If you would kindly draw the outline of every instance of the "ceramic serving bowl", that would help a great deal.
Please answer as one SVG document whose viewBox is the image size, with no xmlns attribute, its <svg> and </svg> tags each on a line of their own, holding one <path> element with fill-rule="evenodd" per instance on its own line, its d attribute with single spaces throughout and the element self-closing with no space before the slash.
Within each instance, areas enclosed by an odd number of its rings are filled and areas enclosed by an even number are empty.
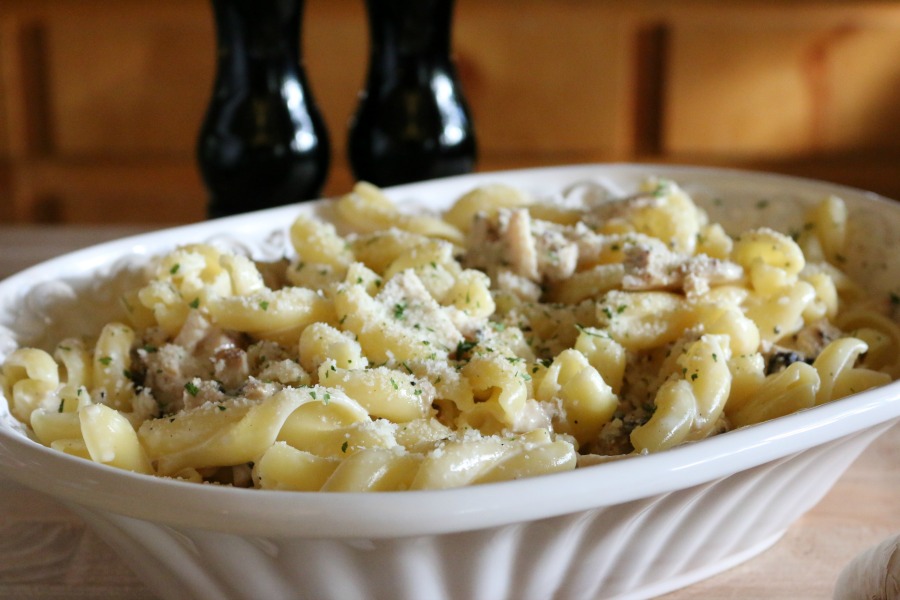
<svg viewBox="0 0 900 600">
<path fill-rule="evenodd" d="M 798 517 L 815 505 L 866 446 L 900 419 L 900 383 L 894 383 L 818 407 L 663 452 L 535 478 L 447 490 L 365 494 L 279 492 L 229 488 L 143 476 L 73 458 L 39 445 L 11 415 L 0 397 L 0 473 L 59 499 L 84 518 L 161 598 L 248 599 L 266 598 L 432 600 L 645 598 L 684 586 L 740 563 L 770 547 Z M 465 176 L 393 188 L 387 193 L 403 205 L 440 208 L 478 184 L 501 182 L 546 195 L 590 181 L 624 196 L 650 174 L 675 179 L 716 220 L 736 231 L 767 223 L 783 231 L 802 225 L 802 208 L 834 193 L 845 199 L 852 223 L 846 268 L 873 293 L 889 294 L 900 273 L 900 204 L 857 190 L 809 180 L 715 169 L 627 165 L 585 165 Z M 275 209 L 137 236 L 79 251 L 28 269 L 0 283 L 0 362 L 17 344 L 44 347 L 63 336 L 91 332 L 116 315 L 116 298 L 147 258 L 187 242 L 211 241 L 241 247 L 259 259 L 281 257 L 288 246 L 285 227 L 299 211 L 329 212 L 327 201 Z"/>
</svg>

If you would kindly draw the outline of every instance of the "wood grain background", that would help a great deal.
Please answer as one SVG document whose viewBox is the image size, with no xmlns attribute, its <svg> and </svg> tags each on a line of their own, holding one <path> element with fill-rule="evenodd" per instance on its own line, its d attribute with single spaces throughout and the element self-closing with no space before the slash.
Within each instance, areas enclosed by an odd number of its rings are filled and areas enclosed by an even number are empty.
<svg viewBox="0 0 900 600">
<path fill-rule="evenodd" d="M 479 170 L 598 161 L 666 162 L 733 166 L 811 176 L 862 187 L 900 199 L 900 6 L 897 2 L 804 0 L 787 3 L 773 0 L 553 0 L 457 0 L 453 44 L 467 97 L 472 105 L 480 148 Z M 212 86 L 214 45 L 211 11 L 206 0 L 4 0 L 0 6 L 0 222 L 187 222 L 203 217 L 205 198 L 194 163 L 193 145 Z M 347 191 L 353 180 L 345 158 L 346 129 L 364 78 L 368 40 L 361 0 L 306 0 L 302 47 L 314 94 L 325 115 L 334 145 L 333 167 L 325 191 L 329 196 Z"/>
</svg>

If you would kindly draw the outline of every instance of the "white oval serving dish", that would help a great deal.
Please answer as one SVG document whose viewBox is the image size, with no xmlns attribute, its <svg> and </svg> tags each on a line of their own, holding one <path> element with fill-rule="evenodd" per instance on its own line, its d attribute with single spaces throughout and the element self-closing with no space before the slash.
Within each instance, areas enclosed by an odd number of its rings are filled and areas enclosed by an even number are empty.
<svg viewBox="0 0 900 600">
<path fill-rule="evenodd" d="M 62 455 L 31 440 L 0 397 L 0 473 L 62 501 L 85 519 L 160 597 L 208 599 L 335 599 L 446 600 L 647 598 L 684 586 L 740 563 L 772 545 L 795 520 L 817 503 L 855 458 L 880 434 L 900 420 L 900 382 L 808 410 L 657 454 L 593 466 L 566 473 L 451 490 L 363 494 L 276 492 L 201 485 L 134 474 Z M 440 209 L 476 185 L 501 181 L 543 195 L 586 181 L 598 182 L 620 196 L 633 191 L 649 174 L 670 178 L 685 188 L 713 219 L 740 230 L 767 223 L 783 231 L 802 224 L 801 208 L 834 193 L 846 201 L 853 225 L 847 268 L 874 293 L 888 293 L 900 277 L 900 204 L 857 190 L 809 180 L 720 169 L 616 164 L 561 167 L 471 175 L 391 188 L 387 193 L 399 202 Z M 137 236 L 96 246 L 38 265 L 0 282 L 0 361 L 17 345 L 45 346 L 64 335 L 91 332 L 113 317 L 118 293 L 132 278 L 135 266 L 182 243 L 214 240 L 243 247 L 259 258 L 280 257 L 287 249 L 285 229 L 299 211 L 329 212 L 328 202 L 285 207 Z"/>
</svg>

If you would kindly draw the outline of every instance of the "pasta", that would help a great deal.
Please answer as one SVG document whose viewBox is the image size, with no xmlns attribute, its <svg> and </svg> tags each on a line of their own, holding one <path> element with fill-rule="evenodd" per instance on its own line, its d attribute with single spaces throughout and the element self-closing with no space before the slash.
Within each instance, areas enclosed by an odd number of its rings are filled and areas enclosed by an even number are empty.
<svg viewBox="0 0 900 600">
<path fill-rule="evenodd" d="M 206 244 L 186 245 L 152 261 L 143 284 L 122 296 L 123 319 L 107 323 L 92 339 L 64 339 L 54 349 L 18 348 L 0 366 L 0 386 L 14 416 L 30 427 L 35 440 L 58 451 L 120 469 L 190 481 L 275 490 L 360 492 L 448 488 L 554 473 L 608 458 L 657 452 L 830 402 L 900 377 L 900 330 L 886 301 L 867 296 L 842 269 L 850 216 L 840 197 L 828 197 L 809 209 L 806 228 L 792 236 L 764 226 L 732 234 L 708 215 L 675 181 L 649 179 L 635 195 L 617 200 L 560 206 L 499 183 L 466 192 L 441 215 L 407 214 L 376 186 L 363 182 L 335 203 L 335 223 L 300 214 L 287 230 L 293 252 L 280 261 L 265 263 Z"/>
</svg>

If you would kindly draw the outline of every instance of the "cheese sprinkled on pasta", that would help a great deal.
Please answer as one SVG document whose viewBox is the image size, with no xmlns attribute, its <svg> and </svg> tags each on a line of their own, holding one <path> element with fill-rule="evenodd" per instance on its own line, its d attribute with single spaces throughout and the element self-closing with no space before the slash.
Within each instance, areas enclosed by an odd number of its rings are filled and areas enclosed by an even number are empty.
<svg viewBox="0 0 900 600">
<path fill-rule="evenodd" d="M 313 491 L 374 491 L 448 488 L 566 471 L 587 464 L 658 451 L 818 405 L 891 381 L 899 374 L 900 330 L 890 317 L 890 300 L 867 297 L 841 269 L 848 214 L 840 198 L 828 197 L 810 211 L 806 227 L 792 236 L 764 227 L 729 236 L 674 181 L 651 179 L 633 196 L 617 200 L 554 204 L 504 185 L 481 186 L 460 198 L 441 216 L 404 213 L 376 187 L 362 183 L 336 203 L 336 224 L 301 215 L 288 230 L 294 253 L 280 262 L 262 263 L 203 244 L 187 245 L 154 260 L 144 284 L 122 298 L 127 318 L 106 325 L 93 340 L 63 339 L 51 353 L 33 348 L 16 349 L 0 368 L 0 383 L 13 415 L 30 426 L 37 441 L 62 452 L 131 471 L 187 480 L 266 489 Z"/>
</svg>

